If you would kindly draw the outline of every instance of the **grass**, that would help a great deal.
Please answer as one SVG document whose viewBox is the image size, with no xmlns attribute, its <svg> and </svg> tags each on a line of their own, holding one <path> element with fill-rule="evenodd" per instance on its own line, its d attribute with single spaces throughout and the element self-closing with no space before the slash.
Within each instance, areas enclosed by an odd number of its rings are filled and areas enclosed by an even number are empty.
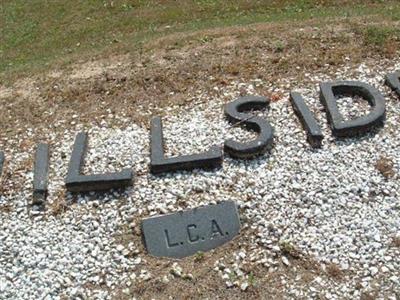
<svg viewBox="0 0 400 300">
<path fill-rule="evenodd" d="M 19 75 L 27 75 L 36 70 L 44 70 L 61 63 L 66 64 L 95 56 L 126 53 L 136 50 L 147 40 L 173 32 L 184 32 L 216 27 L 239 25 L 261 22 L 282 22 L 339 16 L 343 17 L 380 14 L 386 18 L 400 19 L 400 5 L 393 1 L 339 1 L 327 0 L 323 1 L 299 0 L 274 1 L 268 0 L 257 1 L 241 0 L 234 1 L 204 0 L 185 1 L 102 0 L 73 0 L 67 1 L 55 0 L 51 1 L 39 0 L 3 0 L 0 9 L 0 35 L 0 81 Z M 366 33 L 373 42 L 379 43 L 382 38 L 380 32 L 372 29 Z M 341 2 L 340 8 L 334 5 Z"/>
<path fill-rule="evenodd" d="M 368 47 L 373 47 L 379 52 L 387 54 L 387 56 L 392 57 L 396 55 L 396 44 L 400 39 L 400 30 L 397 26 L 382 24 L 370 24 L 364 25 L 356 24 L 353 29 L 355 33 L 362 37 L 363 37 L 364 45 Z M 398 20 L 397 19 L 392 16 L 392 19 Z"/>
<path fill-rule="evenodd" d="M 364 29 L 364 33 L 366 38 L 367 45 L 368 44 L 379 46 L 383 46 L 388 39 L 392 38 L 396 38 L 400 37 L 400 30 L 397 28 L 388 27 L 376 26 L 368 26 Z"/>
</svg>

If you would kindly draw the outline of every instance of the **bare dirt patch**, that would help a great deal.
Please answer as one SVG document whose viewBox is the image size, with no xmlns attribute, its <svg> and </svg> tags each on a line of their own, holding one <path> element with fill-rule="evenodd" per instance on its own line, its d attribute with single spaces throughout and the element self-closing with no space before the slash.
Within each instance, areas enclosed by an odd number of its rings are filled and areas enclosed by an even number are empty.
<svg viewBox="0 0 400 300">
<path fill-rule="evenodd" d="M 3 128 L 0 138 L 3 139 L 28 128 L 35 128 L 39 135 L 40 130 L 61 130 L 71 122 L 97 123 L 104 119 L 113 119 L 113 115 L 123 115 L 135 122 L 146 124 L 151 115 L 162 112 L 165 108 L 175 104 L 185 103 L 193 98 L 195 91 L 200 90 L 212 94 L 219 94 L 212 88 L 217 87 L 222 88 L 232 80 L 249 80 L 258 78 L 276 87 L 283 87 L 289 91 L 291 87 L 298 86 L 307 79 L 306 75 L 315 71 L 328 73 L 345 64 L 356 63 L 369 58 L 385 57 L 385 53 L 377 52 L 375 47 L 366 46 L 362 37 L 356 29 L 364 24 L 365 20 L 344 20 L 327 21 L 322 25 L 315 21 L 310 21 L 298 27 L 290 23 L 274 24 L 261 24 L 249 26 L 210 30 L 188 34 L 174 34 L 145 44 L 140 51 L 128 55 L 80 63 L 68 70 L 56 70 L 34 78 L 20 80 L 11 87 L 0 87 L 0 118 Z M 258 93 L 277 99 L 283 99 L 285 95 L 274 95 L 274 88 L 259 88 Z M 398 41 L 390 40 L 391 55 L 398 50 Z M 286 75 L 296 79 L 291 82 L 285 82 Z"/>
<path fill-rule="evenodd" d="M 239 286 L 226 287 L 225 281 L 221 277 L 216 269 L 232 268 L 231 254 L 246 248 L 250 250 L 254 239 L 249 229 L 244 229 L 235 240 L 219 248 L 209 252 L 178 260 L 163 259 L 147 256 L 145 264 L 148 271 L 151 275 L 150 279 L 138 282 L 134 281 L 129 289 L 122 289 L 115 294 L 115 299 L 131 299 L 132 295 L 139 299 L 167 299 L 171 297 L 175 299 L 213 298 L 214 299 L 272 299 L 282 299 L 285 294 L 285 282 L 303 280 L 305 286 L 318 276 L 327 276 L 321 273 L 318 263 L 308 257 L 300 260 L 291 260 L 292 264 L 290 268 L 282 264 L 272 270 L 256 264 L 248 264 L 241 267 L 247 278 L 248 287 L 244 290 Z M 183 270 L 178 274 L 173 270 L 174 263 L 179 265 Z M 140 235 L 128 235 L 133 236 L 140 242 Z M 216 262 L 223 263 L 224 267 L 216 266 Z M 145 251 L 143 247 L 140 251 Z"/>
</svg>

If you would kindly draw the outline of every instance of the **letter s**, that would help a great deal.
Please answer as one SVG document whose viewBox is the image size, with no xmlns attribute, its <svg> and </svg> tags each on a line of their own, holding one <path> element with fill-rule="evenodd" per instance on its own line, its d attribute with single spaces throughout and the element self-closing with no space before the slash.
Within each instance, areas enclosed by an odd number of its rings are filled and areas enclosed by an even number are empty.
<svg viewBox="0 0 400 300">
<path fill-rule="evenodd" d="M 259 110 L 269 106 L 269 101 L 267 98 L 258 96 L 244 96 L 246 97 L 241 97 L 229 103 L 225 107 L 225 115 L 230 123 L 235 124 L 243 124 L 245 128 L 255 131 L 259 133 L 258 137 L 252 141 L 245 143 L 235 141 L 231 139 L 225 141 L 224 146 L 224 150 L 231 156 L 235 158 L 251 158 L 255 156 L 263 154 L 272 147 L 273 141 L 273 129 L 267 120 L 257 116 L 248 113 L 244 113 L 245 111 L 254 110 Z"/>
</svg>

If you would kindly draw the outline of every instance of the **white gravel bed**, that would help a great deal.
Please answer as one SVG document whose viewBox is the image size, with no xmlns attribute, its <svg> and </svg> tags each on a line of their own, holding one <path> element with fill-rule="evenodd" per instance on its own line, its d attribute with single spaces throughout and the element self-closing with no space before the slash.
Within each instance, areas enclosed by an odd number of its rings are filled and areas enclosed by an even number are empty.
<svg viewBox="0 0 400 300">
<path fill-rule="evenodd" d="M 244 226 L 249 226 L 255 230 L 257 243 L 248 254 L 231 253 L 239 266 L 247 260 L 263 265 L 272 272 L 281 261 L 290 268 L 290 263 L 285 257 L 277 259 L 271 254 L 279 251 L 280 242 L 290 242 L 304 254 L 314 258 L 324 266 L 333 262 L 349 273 L 346 279 L 338 282 L 317 278 L 305 286 L 301 281 L 282 281 L 287 288 L 287 298 L 324 296 L 328 299 L 356 299 L 364 291 L 373 290 L 377 281 L 380 293 L 377 297 L 396 299 L 395 291 L 400 291 L 400 249 L 390 246 L 394 237 L 400 237 L 400 184 L 399 177 L 400 155 L 400 100 L 383 83 L 385 74 L 397 68 L 390 60 L 339 69 L 334 75 L 308 74 L 309 82 L 298 86 L 296 90 L 303 94 L 322 127 L 325 136 L 322 149 L 313 150 L 306 141 L 306 136 L 290 105 L 288 98 L 290 78 L 276 83 L 264 83 L 257 81 L 243 83 L 233 82 L 216 95 L 211 96 L 199 91 L 186 107 L 174 108 L 163 117 L 164 135 L 167 155 L 188 154 L 203 151 L 214 145 L 222 146 L 224 140 L 231 137 L 244 140 L 254 137 L 253 133 L 232 126 L 223 118 L 223 104 L 234 100 L 244 87 L 249 94 L 254 94 L 254 85 L 265 86 L 266 91 L 274 90 L 285 95 L 282 100 L 271 103 L 270 111 L 262 112 L 275 128 L 275 144 L 270 154 L 248 161 L 234 160 L 225 155 L 222 169 L 215 171 L 180 172 L 156 177 L 149 174 L 149 131 L 124 119 L 126 127 L 112 128 L 106 123 L 89 129 L 89 145 L 84 172 L 89 173 L 120 170 L 131 167 L 135 170 L 134 185 L 124 191 L 115 191 L 102 195 L 90 193 L 79 196 L 76 202 L 70 194 L 64 195 L 64 180 L 75 135 L 84 127 L 78 123 L 61 135 L 49 132 L 47 140 L 51 145 L 51 159 L 49 185 L 48 208 L 64 197 L 67 201 L 67 209 L 54 217 L 49 211 L 35 215 L 27 205 L 31 198 L 33 173 L 24 173 L 19 171 L 26 160 L 33 157 L 34 147 L 30 147 L 31 153 L 6 147 L 7 170 L 11 173 L 12 192 L 0 197 L 0 207 L 11 206 L 8 210 L 0 209 L 0 299 L 60 299 L 64 296 L 94 299 L 112 299 L 113 290 L 153 276 L 146 271 L 146 254 L 138 251 L 139 244 L 120 245 L 115 237 L 122 233 L 124 226 L 147 216 L 233 199 L 241 208 Z M 379 89 L 386 97 L 387 117 L 385 127 L 377 133 L 358 138 L 335 141 L 327 125 L 326 117 L 318 98 L 318 82 L 336 79 L 366 81 Z M 354 107 L 365 112 L 365 107 L 356 99 L 342 98 L 339 107 L 349 118 L 360 114 Z M 387 157 L 393 160 L 395 175 L 387 180 L 374 167 L 379 157 Z M 36 134 L 33 130 L 14 139 L 19 139 Z M 247 287 L 244 280 L 239 287 L 244 291 Z M 228 278 L 224 272 L 216 270 L 224 278 Z M 233 284 L 227 280 L 227 289 Z M 361 281 L 361 288 L 354 288 Z"/>
</svg>

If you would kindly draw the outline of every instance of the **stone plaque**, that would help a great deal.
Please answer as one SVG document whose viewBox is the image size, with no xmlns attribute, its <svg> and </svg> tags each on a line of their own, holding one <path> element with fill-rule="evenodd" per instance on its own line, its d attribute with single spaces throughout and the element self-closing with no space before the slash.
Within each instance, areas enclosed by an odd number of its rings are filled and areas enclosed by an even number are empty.
<svg viewBox="0 0 400 300">
<path fill-rule="evenodd" d="M 147 250 L 151 255 L 163 257 L 180 258 L 192 255 L 200 251 L 207 251 L 217 247 L 229 241 L 239 233 L 240 227 L 239 216 L 235 202 L 231 201 L 227 201 L 216 205 L 210 205 L 172 214 L 147 218 L 142 221 L 142 232 Z"/>
</svg>

